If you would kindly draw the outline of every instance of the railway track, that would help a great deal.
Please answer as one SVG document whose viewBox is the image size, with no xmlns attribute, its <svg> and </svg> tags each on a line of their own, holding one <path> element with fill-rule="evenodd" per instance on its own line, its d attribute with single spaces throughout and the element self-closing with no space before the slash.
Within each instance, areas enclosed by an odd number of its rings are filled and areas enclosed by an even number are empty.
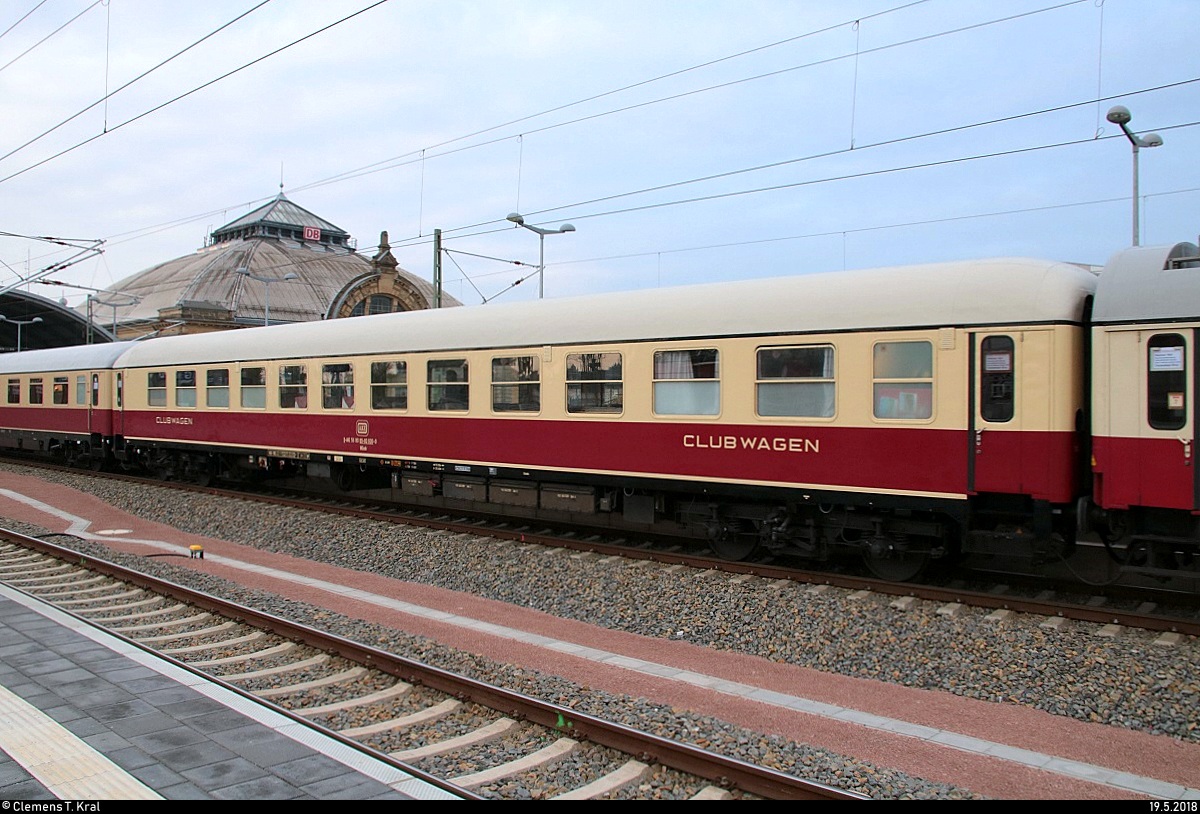
<svg viewBox="0 0 1200 814">
<path fill-rule="evenodd" d="M 1089 593 L 1080 581 L 1032 577 L 1020 574 L 972 572 L 965 578 L 952 574 L 942 579 L 919 582 L 893 582 L 848 571 L 808 570 L 782 561 L 734 562 L 710 556 L 683 541 L 648 535 L 634 537 L 626 533 L 491 517 L 452 509 L 443 511 L 384 504 L 338 493 L 302 494 L 294 490 L 273 489 L 250 491 L 175 482 L 152 481 L 127 474 L 91 473 L 22 459 L 20 466 L 155 486 L 367 520 L 399 523 L 457 534 L 467 534 L 609 556 L 648 560 L 671 565 L 815 585 L 823 585 L 893 597 L 897 609 L 914 600 L 1044 616 L 1048 618 L 1154 631 L 1178 635 L 1200 636 L 1200 594 L 1144 585 L 1101 584 Z"/>
<path fill-rule="evenodd" d="M 381 755 L 467 798 L 484 799 L 864 799 L 857 795 L 715 754 L 463 677 L 307 626 L 235 604 L 5 529 L 0 535 L 0 581 L 273 706 L 354 746 Z"/>
</svg>

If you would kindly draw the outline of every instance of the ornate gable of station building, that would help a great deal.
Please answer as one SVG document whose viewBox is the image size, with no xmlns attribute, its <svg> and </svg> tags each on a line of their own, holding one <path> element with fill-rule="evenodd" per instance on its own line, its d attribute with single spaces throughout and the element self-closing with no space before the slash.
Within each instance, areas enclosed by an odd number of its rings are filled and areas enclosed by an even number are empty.
<svg viewBox="0 0 1200 814">
<path fill-rule="evenodd" d="M 387 232 L 382 234 L 378 253 L 371 260 L 357 253 L 352 235 L 287 199 L 281 192 L 275 199 L 213 231 L 208 244 L 192 254 L 156 265 L 120 281 L 91 299 L 92 318 L 100 324 L 114 325 L 119 339 L 130 339 L 148 335 L 178 335 L 288 322 L 302 322 L 362 314 L 427 309 L 439 304 L 431 283 L 399 267 L 387 244 Z M 462 304 L 442 293 L 440 307 Z"/>
</svg>

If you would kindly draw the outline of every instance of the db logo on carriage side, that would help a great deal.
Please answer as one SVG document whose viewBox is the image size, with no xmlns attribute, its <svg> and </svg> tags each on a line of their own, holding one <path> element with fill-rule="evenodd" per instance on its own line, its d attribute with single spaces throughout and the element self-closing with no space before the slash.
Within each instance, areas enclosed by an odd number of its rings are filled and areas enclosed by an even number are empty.
<svg viewBox="0 0 1200 814">
<path fill-rule="evenodd" d="M 355 425 L 355 435 L 343 438 L 343 443 L 350 445 L 357 445 L 360 452 L 365 452 L 379 443 L 378 439 L 369 436 L 369 422 L 365 420 L 358 420 Z"/>
</svg>

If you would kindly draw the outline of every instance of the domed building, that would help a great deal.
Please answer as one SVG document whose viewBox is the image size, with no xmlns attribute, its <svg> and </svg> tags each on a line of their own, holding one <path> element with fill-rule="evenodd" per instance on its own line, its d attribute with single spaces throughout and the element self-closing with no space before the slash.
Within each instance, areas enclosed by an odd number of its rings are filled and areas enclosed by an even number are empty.
<svg viewBox="0 0 1200 814">
<path fill-rule="evenodd" d="M 370 260 L 358 254 L 351 234 L 290 201 L 281 191 L 275 199 L 212 232 L 208 244 L 189 255 L 164 262 L 117 282 L 108 289 L 88 299 L 89 317 L 98 325 L 106 325 L 120 340 L 152 335 L 178 335 L 271 324 L 461 305 L 443 292 L 439 298 L 429 282 L 398 267 L 383 232 L 378 251 Z"/>
</svg>

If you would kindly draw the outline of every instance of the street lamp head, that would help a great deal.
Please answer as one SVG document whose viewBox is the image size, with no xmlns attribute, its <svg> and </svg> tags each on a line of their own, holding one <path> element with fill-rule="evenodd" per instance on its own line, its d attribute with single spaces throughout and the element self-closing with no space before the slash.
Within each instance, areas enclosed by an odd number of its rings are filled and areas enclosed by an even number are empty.
<svg viewBox="0 0 1200 814">
<path fill-rule="evenodd" d="M 1130 112 L 1126 107 L 1118 105 L 1111 108 L 1106 115 L 1108 121 L 1119 126 L 1132 147 L 1133 171 L 1132 195 L 1133 225 L 1132 246 L 1140 246 L 1140 213 L 1138 161 L 1140 148 L 1161 146 L 1164 142 L 1158 134 L 1152 133 L 1140 137 L 1128 127 L 1132 117 Z"/>
<path fill-rule="evenodd" d="M 575 231 L 575 227 L 569 223 L 565 223 L 560 227 L 559 231 L 563 233 Z"/>
<path fill-rule="evenodd" d="M 246 276 L 249 278 L 269 285 L 271 282 L 287 281 L 299 279 L 299 275 L 293 272 L 289 272 L 280 278 L 276 278 L 260 277 L 253 274 L 249 268 L 241 267 L 235 270 L 235 273 Z"/>
<path fill-rule="evenodd" d="M 1106 117 L 1109 122 L 1121 126 L 1129 123 L 1132 117 L 1130 112 L 1126 107 L 1118 105 L 1111 108 L 1108 112 Z"/>
<path fill-rule="evenodd" d="M 31 324 L 41 323 L 44 320 L 40 317 L 35 317 L 31 320 Z"/>
<path fill-rule="evenodd" d="M 518 213 L 514 212 L 507 215 L 506 220 L 510 221 L 517 225 L 524 225 L 524 220 L 523 216 Z"/>
</svg>

